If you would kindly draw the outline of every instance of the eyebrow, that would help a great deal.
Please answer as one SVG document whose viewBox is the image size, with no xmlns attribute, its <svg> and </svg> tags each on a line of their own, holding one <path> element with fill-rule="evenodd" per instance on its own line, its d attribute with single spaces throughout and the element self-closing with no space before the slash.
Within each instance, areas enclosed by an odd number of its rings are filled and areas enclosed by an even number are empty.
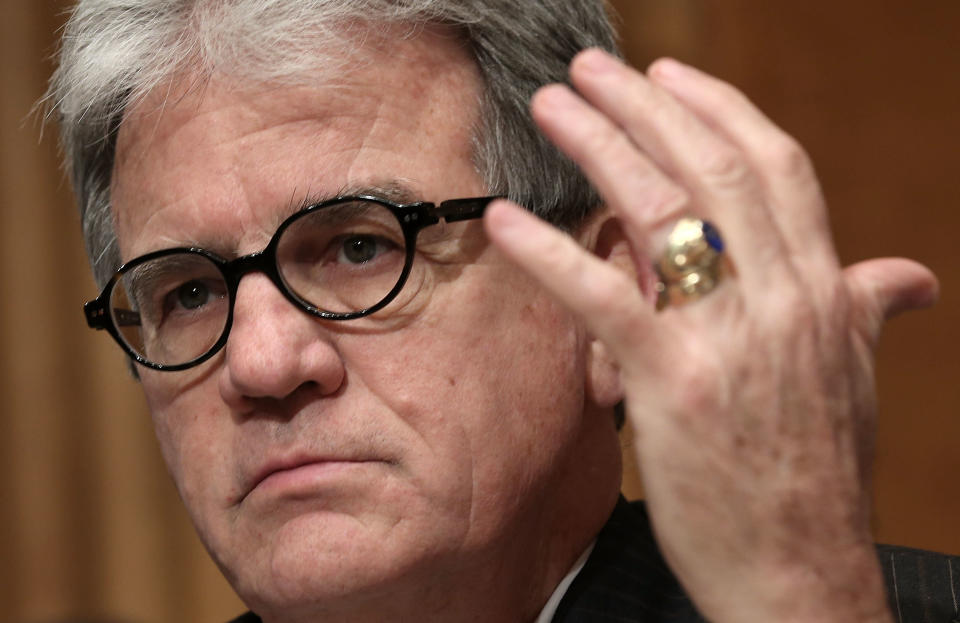
<svg viewBox="0 0 960 623">
<path fill-rule="evenodd" d="M 375 184 L 355 184 L 342 186 L 334 193 L 308 192 L 297 200 L 292 201 L 289 210 L 285 212 L 288 215 L 325 201 L 347 196 L 371 196 L 401 204 L 415 203 L 421 200 L 409 185 L 400 180 L 392 180 L 387 182 Z"/>
<path fill-rule="evenodd" d="M 412 189 L 411 185 L 400 178 L 381 182 L 348 184 L 341 187 L 334 192 L 310 191 L 298 196 L 298 190 L 294 190 L 286 207 L 273 215 L 272 227 L 274 232 L 287 217 L 316 204 L 341 197 L 362 195 L 376 197 L 400 204 L 409 204 L 421 201 L 419 194 Z M 171 241 L 170 245 L 161 248 L 189 247 L 205 249 L 225 258 L 231 258 L 239 256 L 233 247 L 233 241 L 228 234 L 221 232 L 224 237 L 202 243 L 197 238 L 186 239 L 180 242 Z"/>
</svg>

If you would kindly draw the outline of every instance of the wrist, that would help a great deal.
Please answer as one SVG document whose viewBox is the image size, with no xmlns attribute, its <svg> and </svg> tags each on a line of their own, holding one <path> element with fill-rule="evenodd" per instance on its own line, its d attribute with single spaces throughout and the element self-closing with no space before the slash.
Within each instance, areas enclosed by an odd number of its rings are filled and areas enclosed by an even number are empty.
<svg viewBox="0 0 960 623">
<path fill-rule="evenodd" d="M 893 623 L 894 619 L 889 609 L 882 573 L 873 546 L 871 546 L 827 557 L 820 563 L 788 563 L 758 571 L 753 581 L 745 580 L 741 584 L 742 590 L 724 593 L 716 603 L 699 604 L 705 617 L 714 623 L 836 623 Z"/>
</svg>

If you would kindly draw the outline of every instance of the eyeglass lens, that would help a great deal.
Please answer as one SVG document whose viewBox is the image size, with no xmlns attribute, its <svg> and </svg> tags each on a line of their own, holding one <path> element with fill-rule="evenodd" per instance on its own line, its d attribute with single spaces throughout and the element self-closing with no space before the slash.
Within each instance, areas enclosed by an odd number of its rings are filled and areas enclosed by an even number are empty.
<svg viewBox="0 0 960 623">
<path fill-rule="evenodd" d="M 404 233 L 397 218 L 390 209 L 373 201 L 353 200 L 302 213 L 282 230 L 276 248 L 277 268 L 286 289 L 319 310 L 336 313 L 350 313 L 370 308 L 385 298 L 397 284 L 403 272 L 406 255 Z M 179 365 L 200 357 L 214 347 L 225 331 L 230 315 L 230 294 L 226 278 L 216 262 L 202 254 L 186 251 L 155 258 L 136 265 L 124 272 L 111 292 L 110 311 L 114 324 L 128 346 L 146 360 L 161 365 Z"/>
</svg>

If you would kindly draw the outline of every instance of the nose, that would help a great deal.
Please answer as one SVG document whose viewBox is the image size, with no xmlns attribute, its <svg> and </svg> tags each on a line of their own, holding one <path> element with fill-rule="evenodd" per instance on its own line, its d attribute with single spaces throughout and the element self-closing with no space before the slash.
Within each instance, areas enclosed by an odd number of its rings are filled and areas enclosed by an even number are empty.
<svg viewBox="0 0 960 623">
<path fill-rule="evenodd" d="M 225 363 L 220 373 L 219 388 L 224 401 L 240 412 L 250 407 L 251 400 L 269 398 L 281 400 L 305 386 L 312 386 L 318 394 L 327 395 L 337 392 L 345 378 L 344 362 L 329 330 L 322 322 L 298 309 L 282 295 L 268 277 L 262 274 L 249 274 L 240 281 L 235 302 L 233 322 L 225 349 Z"/>
</svg>

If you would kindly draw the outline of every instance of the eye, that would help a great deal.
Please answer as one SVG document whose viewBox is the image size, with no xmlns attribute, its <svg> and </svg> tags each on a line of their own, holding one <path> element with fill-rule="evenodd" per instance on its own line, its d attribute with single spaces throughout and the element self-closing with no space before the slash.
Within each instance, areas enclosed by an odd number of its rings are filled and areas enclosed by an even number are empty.
<svg viewBox="0 0 960 623">
<path fill-rule="evenodd" d="M 342 239 L 337 259 L 338 261 L 355 264 L 363 264 L 371 261 L 395 245 L 380 238 L 370 235 L 351 235 Z"/>
<path fill-rule="evenodd" d="M 179 304 L 182 308 L 193 310 L 198 308 L 207 303 L 211 296 L 209 288 L 204 284 L 198 281 L 192 281 L 184 284 L 177 288 L 174 293 Z"/>
<path fill-rule="evenodd" d="M 220 281 L 193 279 L 182 282 L 168 291 L 162 298 L 162 312 L 157 318 L 164 318 L 163 322 L 171 321 L 179 316 L 179 321 L 184 321 L 189 318 L 194 318 L 196 313 L 204 313 L 211 308 L 211 305 L 227 296 L 226 287 Z"/>
</svg>

